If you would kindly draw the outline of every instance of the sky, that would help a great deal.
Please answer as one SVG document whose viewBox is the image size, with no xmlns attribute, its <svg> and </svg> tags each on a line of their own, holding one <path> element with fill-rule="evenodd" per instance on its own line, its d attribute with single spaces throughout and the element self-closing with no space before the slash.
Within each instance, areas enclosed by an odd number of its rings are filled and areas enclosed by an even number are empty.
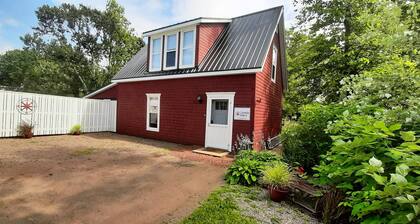
<svg viewBox="0 0 420 224">
<path fill-rule="evenodd" d="M 295 18 L 296 12 L 291 0 L 117 0 L 119 4 L 125 8 L 125 14 L 138 36 L 145 31 L 199 17 L 222 17 L 229 18 L 254 12 L 281 5 L 285 6 L 285 23 L 286 27 L 291 27 L 295 22 Z M 35 11 L 40 6 L 45 4 L 52 5 L 58 5 L 65 3 L 82 4 L 103 10 L 106 4 L 106 0 L 0 0 L 0 53 L 4 53 L 5 51 L 22 47 L 22 42 L 19 38 L 27 33 L 30 33 L 32 27 L 36 26 L 37 22 Z"/>
</svg>

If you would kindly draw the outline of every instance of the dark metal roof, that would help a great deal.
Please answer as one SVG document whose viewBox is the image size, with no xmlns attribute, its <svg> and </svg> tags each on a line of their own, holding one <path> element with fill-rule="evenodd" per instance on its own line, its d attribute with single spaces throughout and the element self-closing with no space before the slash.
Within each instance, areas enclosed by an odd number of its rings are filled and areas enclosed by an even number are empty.
<svg viewBox="0 0 420 224">
<path fill-rule="evenodd" d="M 208 72 L 225 71 L 240 70 L 260 68 L 263 66 L 264 60 L 270 47 L 271 41 L 284 8 L 281 6 L 234 18 L 231 21 L 220 35 L 202 61 L 198 66 L 193 68 L 154 72 L 147 72 L 147 46 L 142 48 L 113 78 L 113 80 L 157 76 Z"/>
</svg>

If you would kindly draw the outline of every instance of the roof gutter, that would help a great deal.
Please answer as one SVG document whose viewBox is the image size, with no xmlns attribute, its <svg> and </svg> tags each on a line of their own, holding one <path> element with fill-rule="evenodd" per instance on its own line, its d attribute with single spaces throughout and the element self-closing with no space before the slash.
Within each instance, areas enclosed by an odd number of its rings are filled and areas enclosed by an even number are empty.
<svg viewBox="0 0 420 224">
<path fill-rule="evenodd" d="M 163 80 L 174 79 L 189 78 L 204 77 L 219 76 L 234 75 L 247 74 L 261 72 L 263 68 L 254 68 L 252 69 L 235 70 L 225 71 L 210 72 L 192 73 L 170 75 L 154 76 L 148 77 L 130 78 L 126 79 L 112 80 L 111 82 L 115 84 L 118 83 L 135 82 L 144 81 Z"/>
</svg>

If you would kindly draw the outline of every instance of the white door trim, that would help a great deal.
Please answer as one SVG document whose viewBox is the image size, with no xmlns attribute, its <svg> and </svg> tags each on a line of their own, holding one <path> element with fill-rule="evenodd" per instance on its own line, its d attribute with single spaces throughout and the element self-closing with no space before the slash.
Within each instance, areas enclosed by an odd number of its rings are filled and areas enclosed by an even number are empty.
<svg viewBox="0 0 420 224">
<path fill-rule="evenodd" d="M 207 97 L 206 114 L 206 121 L 205 126 L 206 124 L 205 141 L 205 147 L 211 147 L 208 142 L 207 139 L 208 130 L 209 126 L 214 127 L 222 126 L 225 127 L 225 125 L 211 124 L 210 125 L 211 113 L 212 104 L 211 106 L 211 100 L 216 99 L 227 99 L 229 100 L 228 113 L 228 122 L 229 136 L 230 136 L 229 140 L 229 144 L 228 151 L 232 151 L 232 145 L 233 123 L 233 118 L 234 100 L 235 92 L 206 92 Z"/>
</svg>

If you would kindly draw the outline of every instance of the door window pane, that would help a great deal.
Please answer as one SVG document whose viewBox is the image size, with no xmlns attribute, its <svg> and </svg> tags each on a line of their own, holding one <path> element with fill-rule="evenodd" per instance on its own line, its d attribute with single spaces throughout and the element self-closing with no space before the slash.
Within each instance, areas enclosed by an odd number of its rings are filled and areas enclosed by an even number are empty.
<svg viewBox="0 0 420 224">
<path fill-rule="evenodd" d="M 216 124 L 227 125 L 228 123 L 228 100 L 226 99 L 218 99 L 216 100 L 212 100 L 211 104 L 211 124 Z"/>
</svg>

